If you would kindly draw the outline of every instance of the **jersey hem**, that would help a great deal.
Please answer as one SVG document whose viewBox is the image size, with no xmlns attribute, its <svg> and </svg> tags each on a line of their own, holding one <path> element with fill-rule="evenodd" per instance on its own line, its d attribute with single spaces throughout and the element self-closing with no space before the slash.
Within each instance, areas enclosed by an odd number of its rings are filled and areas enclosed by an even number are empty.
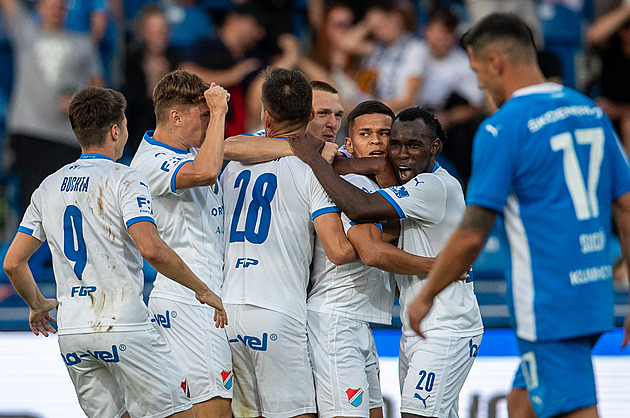
<svg viewBox="0 0 630 418">
<path fill-rule="evenodd" d="M 57 332 L 59 336 L 65 335 L 86 334 L 100 333 L 121 332 L 138 331 L 147 330 L 152 328 L 152 324 L 149 322 L 144 323 L 132 325 L 118 325 L 104 324 L 99 327 L 103 331 L 98 331 L 91 327 L 69 327 L 59 328 Z M 110 330 L 109 327 L 113 327 Z"/>
<path fill-rule="evenodd" d="M 224 304 L 239 305 L 250 305 L 270 310 L 284 314 L 294 319 L 304 325 L 306 325 L 306 309 L 304 310 L 304 314 L 299 314 L 292 311 L 288 310 L 281 306 L 271 304 L 265 301 L 253 300 L 248 298 L 240 299 L 233 299 L 225 297 L 224 296 L 223 301 Z"/>
<path fill-rule="evenodd" d="M 315 312 L 323 314 L 330 314 L 352 320 L 360 322 L 369 323 L 374 323 L 384 325 L 391 325 L 392 321 L 391 315 L 384 323 L 382 318 L 378 318 L 372 317 L 368 318 L 357 315 L 349 315 L 345 313 L 341 313 L 334 310 L 330 310 L 318 308 L 311 308 L 307 306 L 307 311 Z"/>
</svg>

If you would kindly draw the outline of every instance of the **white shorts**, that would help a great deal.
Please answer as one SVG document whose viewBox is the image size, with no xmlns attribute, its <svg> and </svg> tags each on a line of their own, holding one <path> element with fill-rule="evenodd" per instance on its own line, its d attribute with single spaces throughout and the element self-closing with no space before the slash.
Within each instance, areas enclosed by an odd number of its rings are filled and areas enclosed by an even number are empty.
<svg viewBox="0 0 630 418">
<path fill-rule="evenodd" d="M 408 337 L 403 334 L 401 340 L 399 362 L 399 370 L 401 393 L 401 412 L 424 416 L 443 418 L 458 418 L 458 398 L 462 387 L 476 357 L 482 334 L 472 337 L 450 337 L 432 336 L 422 339 L 418 336 Z"/>
<path fill-rule="evenodd" d="M 177 302 L 167 299 L 150 297 L 148 305 L 158 332 L 168 343 L 175 359 L 186 377 L 190 391 L 190 397 L 193 404 L 204 402 L 215 397 L 232 398 L 232 390 L 233 382 L 231 353 L 225 329 L 215 327 L 213 318 L 215 309 L 202 304 L 194 305 Z"/>
<path fill-rule="evenodd" d="M 369 417 L 370 409 L 382 407 L 383 401 L 379 379 L 379 365 L 374 340 L 368 323 L 342 317 L 332 314 L 326 314 L 308 310 L 307 330 L 316 386 L 318 413 L 320 418 L 330 418 L 338 416 L 357 417 Z"/>
<path fill-rule="evenodd" d="M 173 358 L 168 346 L 154 328 L 146 330 L 123 332 L 111 332 L 65 335 L 59 336 L 60 351 L 74 385 L 81 407 L 88 417 L 108 418 L 119 417 L 127 410 L 131 416 L 154 417 L 165 417 L 191 408 L 192 404 L 186 393 L 186 381 L 183 374 Z"/>
<path fill-rule="evenodd" d="M 232 410 L 235 417 L 251 417 L 288 418 L 303 414 L 316 412 L 314 383 L 308 350 L 306 327 L 298 321 L 282 313 L 250 305 L 224 304 L 230 322 L 226 328 L 232 354 L 235 382 Z"/>
</svg>

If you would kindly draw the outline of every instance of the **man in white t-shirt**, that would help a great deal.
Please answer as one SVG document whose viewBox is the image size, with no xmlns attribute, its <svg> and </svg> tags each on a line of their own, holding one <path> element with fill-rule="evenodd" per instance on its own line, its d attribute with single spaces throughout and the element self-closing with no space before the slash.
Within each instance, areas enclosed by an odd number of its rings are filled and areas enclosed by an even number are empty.
<svg viewBox="0 0 630 418">
<path fill-rule="evenodd" d="M 16 289 L 30 307 L 29 325 L 36 335 L 56 332 L 49 322 L 56 322 L 48 313 L 57 307 L 60 351 L 76 390 L 81 406 L 88 417 L 121 416 L 192 417 L 191 403 L 186 394 L 186 379 L 173 358 L 167 345 L 151 324 L 149 312 L 143 301 L 142 256 L 161 273 L 190 289 L 195 298 L 216 308 L 214 319 L 218 327 L 228 323 L 220 298 L 203 283 L 158 235 L 151 209 L 151 198 L 145 176 L 136 170 L 113 162 L 121 156 L 128 136 L 124 111 L 127 102 L 121 94 L 113 90 L 89 87 L 74 95 L 69 108 L 70 122 L 83 152 L 81 158 L 46 178 L 35 192 L 5 259 L 4 267 Z M 26 262 L 46 239 L 52 252 L 58 300 L 43 298 Z"/>
<path fill-rule="evenodd" d="M 337 209 L 328 197 L 310 169 L 295 157 L 284 157 L 266 163 L 254 164 L 230 162 L 220 177 L 224 195 L 226 245 L 224 271 L 224 295 L 229 304 L 229 313 L 234 319 L 226 330 L 232 351 L 235 379 L 233 409 L 235 415 L 249 417 L 266 416 L 276 418 L 302 416 L 311 416 L 316 413 L 314 386 L 307 344 L 306 317 L 306 293 L 313 250 L 314 232 L 318 233 L 327 254 L 341 264 L 351 261 L 355 256 L 352 246 L 332 231 L 342 228 Z M 300 72 L 276 68 L 268 74 L 262 88 L 266 136 L 280 138 L 304 133 L 312 112 L 311 86 Z"/>
<path fill-rule="evenodd" d="M 463 194 L 459 183 L 434 161 L 446 137 L 438 121 L 426 109 L 410 108 L 400 113 L 392 125 L 388 153 L 398 180 L 403 185 L 382 189 L 373 194 L 367 193 L 340 178 L 326 162 L 315 154 L 318 149 L 312 137 L 305 135 L 289 141 L 297 155 L 309 164 L 324 187 L 343 212 L 356 223 L 387 219 L 402 219 L 402 230 L 399 242 L 399 248 L 420 256 L 435 257 L 445 244 L 449 236 L 460 220 L 465 208 Z M 405 416 L 444 417 L 457 416 L 459 392 L 476 356 L 483 329 L 479 310 L 471 281 L 456 281 L 444 292 L 423 324 L 429 338 L 425 341 L 421 340 L 410 327 L 405 314 L 406 306 L 423 287 L 425 275 L 397 275 L 396 280 L 400 290 L 401 316 L 403 323 L 403 335 L 401 341 L 400 372 L 402 399 L 401 413 Z"/>
<path fill-rule="evenodd" d="M 131 163 L 131 167 L 138 169 L 146 175 L 151 192 L 154 215 L 160 235 L 215 293 L 221 294 L 223 281 L 223 202 L 218 180 L 223 161 L 224 130 L 229 94 L 220 86 L 206 83 L 197 75 L 180 70 L 164 75 L 152 93 L 156 117 L 156 129 L 146 133 Z M 168 342 L 177 362 L 187 378 L 194 412 L 197 417 L 227 418 L 231 416 L 231 404 L 233 380 L 231 355 L 225 331 L 208 325 L 214 313 L 212 308 L 198 305 L 191 291 L 158 273 L 149 300 L 149 305 L 159 332 Z"/>
</svg>

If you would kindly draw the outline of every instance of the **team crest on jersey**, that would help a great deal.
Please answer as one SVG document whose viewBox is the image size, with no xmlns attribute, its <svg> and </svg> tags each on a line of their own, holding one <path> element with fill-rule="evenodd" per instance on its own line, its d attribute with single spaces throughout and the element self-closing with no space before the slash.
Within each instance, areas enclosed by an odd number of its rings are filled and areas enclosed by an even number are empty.
<svg viewBox="0 0 630 418">
<path fill-rule="evenodd" d="M 190 398 L 190 392 L 189 387 L 187 383 L 187 382 L 186 378 L 185 380 L 181 382 L 180 386 L 184 392 L 186 396 L 186 397 Z"/>
<path fill-rule="evenodd" d="M 404 186 L 394 186 L 389 189 L 399 198 L 403 198 L 408 197 L 410 196 L 408 191 L 406 190 Z"/>
<path fill-rule="evenodd" d="M 353 407 L 357 407 L 361 405 L 363 398 L 363 391 L 361 388 L 355 389 L 348 388 L 346 391 L 347 397 L 348 397 L 348 401 Z"/>
<path fill-rule="evenodd" d="M 221 374 L 222 379 L 224 387 L 228 390 L 232 388 L 233 376 L 233 372 L 231 371 L 222 371 Z"/>
</svg>

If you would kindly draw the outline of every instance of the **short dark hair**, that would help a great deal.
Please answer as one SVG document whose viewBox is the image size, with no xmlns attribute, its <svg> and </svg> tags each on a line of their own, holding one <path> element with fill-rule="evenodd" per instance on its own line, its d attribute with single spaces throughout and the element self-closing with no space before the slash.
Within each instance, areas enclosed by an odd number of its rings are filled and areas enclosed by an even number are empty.
<svg viewBox="0 0 630 418">
<path fill-rule="evenodd" d="M 86 87 L 72 96 L 69 107 L 69 117 L 72 128 L 81 147 L 98 146 L 104 145 L 109 129 L 114 125 L 121 125 L 125 116 L 124 113 L 127 103 L 125 97 L 119 92 L 111 89 L 95 87 Z"/>
<path fill-rule="evenodd" d="M 536 62 L 536 50 L 534 38 L 531 30 L 524 21 L 514 14 L 506 13 L 494 13 L 485 17 L 465 33 L 462 38 L 462 44 L 464 48 L 470 48 L 476 53 L 481 52 L 489 45 L 493 43 L 500 43 L 504 44 L 504 51 L 517 61 Z"/>
<path fill-rule="evenodd" d="M 420 119 L 423 121 L 429 130 L 431 136 L 435 139 L 439 139 L 443 143 L 447 140 L 447 134 L 443 129 L 439 121 L 435 118 L 434 114 L 425 108 L 419 107 L 411 107 L 413 108 L 408 108 L 400 112 L 394 119 L 394 121 L 399 120 L 402 122 L 413 121 Z"/>
<path fill-rule="evenodd" d="M 353 129 L 356 118 L 363 115 L 370 114 L 383 114 L 391 117 L 392 121 L 394 120 L 395 116 L 394 112 L 386 105 L 382 102 L 377 100 L 370 100 L 359 103 L 348 115 L 348 130 L 351 135 Z"/>
<path fill-rule="evenodd" d="M 333 94 L 339 94 L 337 89 L 329 83 L 322 81 L 315 80 L 310 82 L 311 87 L 313 91 L 320 91 L 327 92 Z"/>
<path fill-rule="evenodd" d="M 300 71 L 277 68 L 268 72 L 262 85 L 262 92 L 261 97 L 264 108 L 270 115 L 275 122 L 286 129 L 296 129 L 307 126 L 312 110 L 312 91 L 311 86 L 305 76 Z"/>
<path fill-rule="evenodd" d="M 165 122 L 168 118 L 168 113 L 173 107 L 184 106 L 197 105 L 205 102 L 204 93 L 211 85 L 196 74 L 181 70 L 175 70 L 165 75 L 158 83 L 155 87 L 152 95 L 153 103 L 156 119 L 158 125 Z"/>
<path fill-rule="evenodd" d="M 428 24 L 439 22 L 443 24 L 447 27 L 449 31 L 454 32 L 459 24 L 459 19 L 457 15 L 447 6 L 441 4 L 437 4 L 431 8 L 428 15 Z"/>
</svg>

